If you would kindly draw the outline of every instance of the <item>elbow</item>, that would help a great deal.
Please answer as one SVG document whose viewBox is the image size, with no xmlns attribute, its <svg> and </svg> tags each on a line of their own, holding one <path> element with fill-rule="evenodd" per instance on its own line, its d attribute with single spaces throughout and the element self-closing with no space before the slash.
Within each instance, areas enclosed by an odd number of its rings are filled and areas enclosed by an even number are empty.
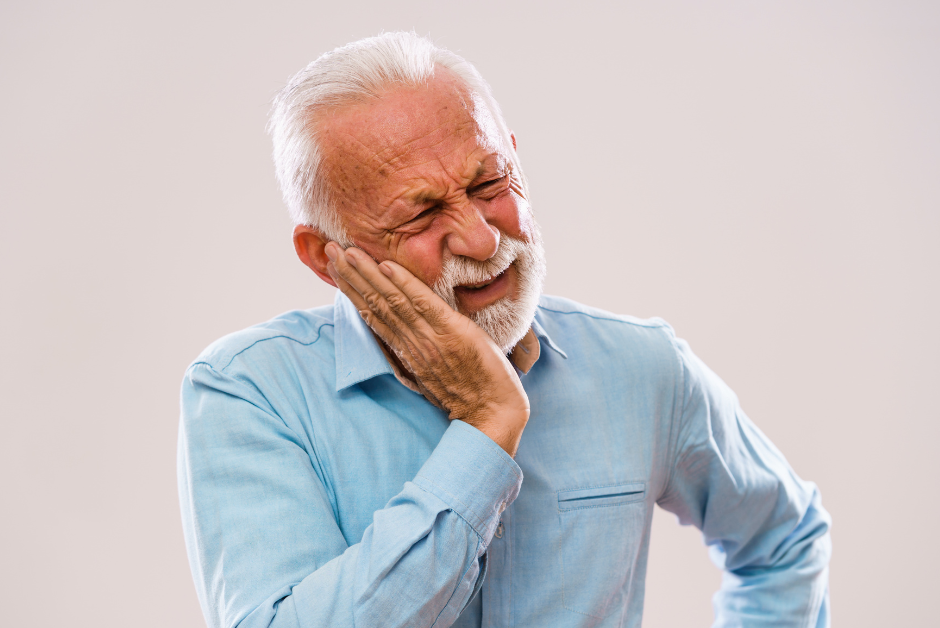
<svg viewBox="0 0 940 628">
<path fill-rule="evenodd" d="M 797 565 L 806 568 L 815 568 L 823 571 L 828 565 L 831 554 L 831 541 L 830 530 L 832 522 L 830 514 L 822 507 L 820 493 L 814 485 L 811 500 L 795 528 L 783 541 L 778 548 L 779 556 L 779 563 Z"/>
<path fill-rule="evenodd" d="M 758 560 L 728 571 L 742 577 L 752 576 L 762 573 L 768 575 L 775 572 L 787 572 L 805 578 L 818 577 L 826 572 L 831 556 L 831 515 L 822 507 L 818 489 L 814 488 L 809 503 L 800 516 L 796 517 L 796 523 L 788 533 L 762 552 L 766 558 Z"/>
</svg>

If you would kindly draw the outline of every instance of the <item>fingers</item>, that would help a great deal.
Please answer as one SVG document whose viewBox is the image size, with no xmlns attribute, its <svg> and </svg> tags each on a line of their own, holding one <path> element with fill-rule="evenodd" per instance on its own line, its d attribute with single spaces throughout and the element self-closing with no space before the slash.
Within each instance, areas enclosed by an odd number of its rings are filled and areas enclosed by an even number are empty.
<svg viewBox="0 0 940 628">
<path fill-rule="evenodd" d="M 363 317 L 367 324 L 388 344 L 392 343 L 396 336 L 390 327 L 376 317 L 363 297 L 351 284 L 341 277 L 333 263 L 331 261 L 327 266 L 327 271 L 336 283 L 337 286 L 350 300 Z"/>
<path fill-rule="evenodd" d="M 400 359 L 405 367 L 414 374 L 429 398 L 441 399 L 439 381 L 461 367 L 468 357 L 467 347 L 457 351 L 467 339 L 474 337 L 485 343 L 492 341 L 467 318 L 460 315 L 451 308 L 420 280 L 400 265 L 387 261 L 379 265 L 362 251 L 354 248 L 343 251 L 331 242 L 326 249 L 331 261 L 328 270 L 339 288 L 353 302 L 366 322 Z"/>
<path fill-rule="evenodd" d="M 364 302 L 367 310 L 400 336 L 409 337 L 419 324 L 419 317 L 407 301 L 406 297 L 379 271 L 374 261 L 359 250 L 352 250 L 336 253 L 333 262 L 334 267 L 342 279 L 353 288 L 360 298 L 358 305 Z"/>
<path fill-rule="evenodd" d="M 382 273 L 408 300 L 414 312 L 421 316 L 437 331 L 442 331 L 452 320 L 454 311 L 423 282 L 397 263 L 390 261 L 385 261 L 377 267 Z"/>
<path fill-rule="evenodd" d="M 387 318 L 386 295 L 394 287 L 380 272 L 371 270 L 376 264 L 370 259 L 361 261 L 348 252 L 341 251 L 332 256 L 332 263 L 340 278 L 355 290 L 368 307 L 384 320 Z"/>
<path fill-rule="evenodd" d="M 378 268 L 374 261 L 358 249 L 352 249 L 344 252 L 335 245 L 328 245 L 327 253 L 332 260 L 328 270 L 339 288 L 346 294 L 357 308 L 365 321 L 399 358 L 410 372 L 417 374 L 426 370 L 428 360 L 434 358 L 428 353 L 427 340 L 435 334 L 428 322 L 417 314 L 407 298 Z"/>
<path fill-rule="evenodd" d="M 351 248 L 343 252 L 336 248 L 328 253 L 335 256 L 334 265 L 340 276 L 357 291 L 370 309 L 389 326 L 399 332 L 399 321 L 412 331 L 425 336 L 441 329 L 447 322 L 446 312 L 451 312 L 450 308 L 422 282 L 401 266 L 392 262 L 383 262 L 381 266 L 360 250 Z"/>
</svg>

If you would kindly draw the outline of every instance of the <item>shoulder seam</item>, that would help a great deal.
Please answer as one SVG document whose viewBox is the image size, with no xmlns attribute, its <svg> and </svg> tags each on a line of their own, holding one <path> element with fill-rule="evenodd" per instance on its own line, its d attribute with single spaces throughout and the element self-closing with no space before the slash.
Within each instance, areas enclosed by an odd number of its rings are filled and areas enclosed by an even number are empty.
<svg viewBox="0 0 940 628">
<path fill-rule="evenodd" d="M 200 364 L 204 364 L 215 370 L 223 372 L 227 369 L 238 356 L 258 344 L 263 342 L 280 338 L 286 339 L 305 346 L 309 346 L 315 344 L 321 337 L 321 331 L 324 326 L 334 326 L 334 323 L 328 322 L 322 322 L 316 329 L 316 337 L 312 340 L 308 342 L 304 342 L 294 337 L 284 334 L 277 334 L 256 340 L 247 346 L 233 354 L 226 364 L 220 368 L 205 360 L 198 360 L 192 363 L 189 368 Z"/>
<path fill-rule="evenodd" d="M 543 305 L 538 305 L 539 309 L 565 315 L 576 314 L 585 316 L 597 320 L 601 320 L 622 323 L 639 327 L 654 329 L 668 327 L 668 323 L 664 321 L 648 324 L 639 322 L 615 317 L 599 316 L 586 312 L 578 310 L 567 311 L 554 309 Z"/>
<path fill-rule="evenodd" d="M 277 419 L 293 436 L 297 445 L 306 451 L 306 449 L 303 445 L 303 440 L 293 428 L 289 425 L 285 419 L 278 414 L 271 407 L 267 408 L 263 407 L 245 395 L 240 395 L 238 398 L 270 417 Z M 203 365 L 209 370 L 221 375 L 224 369 L 216 369 L 211 363 L 204 361 L 195 361 L 187 370 L 187 372 L 197 365 Z M 247 385 L 243 382 L 239 381 L 228 374 L 223 375 L 233 381 L 241 388 L 247 388 Z M 313 455 L 317 456 L 315 447 L 313 447 Z M 256 343 L 252 343 L 252 346 L 262 341 L 258 340 Z M 267 401 L 262 392 L 261 397 Z M 317 341 L 315 340 L 308 344 L 312 344 Z"/>
</svg>

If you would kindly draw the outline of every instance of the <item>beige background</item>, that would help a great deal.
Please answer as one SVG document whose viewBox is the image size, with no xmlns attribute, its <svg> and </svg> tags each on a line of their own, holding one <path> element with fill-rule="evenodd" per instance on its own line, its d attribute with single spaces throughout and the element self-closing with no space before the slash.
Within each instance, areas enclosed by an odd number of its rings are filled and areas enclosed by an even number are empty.
<svg viewBox="0 0 940 628">
<path fill-rule="evenodd" d="M 2 375 L 0 623 L 7 626 L 194 627 L 202 623 L 184 552 L 174 480 L 179 381 L 188 362 L 217 337 L 291 309 L 328 303 L 333 295 L 295 260 L 289 241 L 290 226 L 275 186 L 264 128 L 269 101 L 288 76 L 328 48 L 384 30 L 412 28 L 469 57 L 490 81 L 518 138 L 549 251 L 548 291 L 622 313 L 663 316 L 738 393 L 747 412 L 784 452 L 801 475 L 817 482 L 835 521 L 831 592 L 837 626 L 926 626 L 935 618 L 927 606 L 938 590 L 938 360 L 940 188 L 940 4 L 933 2 L 410 2 L 264 3 L 182 2 L 5 2 L 0 5 L 0 232 Z M 660 510 L 655 518 L 645 626 L 709 625 L 711 592 L 719 580 L 696 533 Z"/>
</svg>

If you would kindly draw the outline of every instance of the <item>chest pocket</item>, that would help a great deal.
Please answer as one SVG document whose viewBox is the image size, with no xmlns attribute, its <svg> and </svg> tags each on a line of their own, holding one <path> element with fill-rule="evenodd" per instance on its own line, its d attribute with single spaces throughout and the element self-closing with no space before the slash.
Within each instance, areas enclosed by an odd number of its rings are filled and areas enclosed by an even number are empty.
<svg viewBox="0 0 940 628">
<path fill-rule="evenodd" d="M 646 517 L 646 482 L 631 482 L 623 484 L 558 491 L 557 500 L 560 529 L 560 546 L 559 550 L 563 588 L 563 605 L 567 610 L 597 618 L 603 618 L 623 606 L 644 534 Z"/>
</svg>

